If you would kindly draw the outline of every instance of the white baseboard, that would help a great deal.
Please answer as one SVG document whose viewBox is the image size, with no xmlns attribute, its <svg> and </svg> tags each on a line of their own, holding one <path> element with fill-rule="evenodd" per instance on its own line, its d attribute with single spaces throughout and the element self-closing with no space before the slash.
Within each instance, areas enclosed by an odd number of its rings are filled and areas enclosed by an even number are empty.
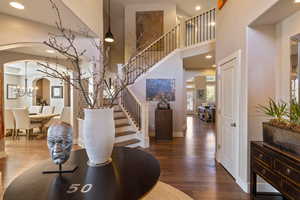
<svg viewBox="0 0 300 200">
<path fill-rule="evenodd" d="M 0 152 L 0 159 L 7 157 L 7 154 L 4 152 Z"/>
<path fill-rule="evenodd" d="M 272 192 L 278 193 L 278 191 L 269 184 L 267 183 L 257 183 L 257 191 L 260 192 L 270 192 L 274 193 Z"/>
<path fill-rule="evenodd" d="M 246 182 L 239 178 L 236 178 L 236 182 L 239 186 L 244 192 L 249 193 L 250 192 L 250 188 L 249 190 L 250 187 L 250 184 L 247 182 Z"/>
<path fill-rule="evenodd" d="M 278 193 L 278 191 L 269 184 L 268 183 L 258 182 L 257 185 L 257 191 L 260 192 L 265 192 L 270 193 L 268 192 L 274 193 L 272 192 Z M 238 179 L 237 177 L 236 182 L 244 192 L 249 193 L 250 193 L 250 183 L 243 181 L 239 178 Z"/>
</svg>

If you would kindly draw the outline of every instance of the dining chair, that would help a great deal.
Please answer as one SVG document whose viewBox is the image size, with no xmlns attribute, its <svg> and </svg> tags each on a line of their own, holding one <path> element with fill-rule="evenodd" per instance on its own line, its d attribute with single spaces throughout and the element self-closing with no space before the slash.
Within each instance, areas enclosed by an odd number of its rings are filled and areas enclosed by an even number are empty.
<svg viewBox="0 0 300 200">
<path fill-rule="evenodd" d="M 69 107 L 64 107 L 62 113 L 60 117 L 60 121 L 64 122 L 68 124 L 71 124 L 71 118 L 70 120 L 71 114 L 71 108 Z"/>
<path fill-rule="evenodd" d="M 29 115 L 29 110 L 27 109 L 14 109 L 13 112 L 15 118 L 16 124 L 16 129 L 19 130 L 24 130 L 26 131 L 26 135 L 29 140 L 30 137 L 33 133 L 34 128 L 41 128 L 41 123 L 37 122 L 32 123 L 30 120 Z"/>
<path fill-rule="evenodd" d="M 53 106 L 44 106 L 42 110 L 42 114 L 48 114 L 46 115 L 50 114 L 53 114 L 55 107 Z"/>
<path fill-rule="evenodd" d="M 64 107 L 60 116 L 58 116 L 51 118 L 51 120 L 43 126 L 47 129 L 53 124 L 55 123 L 62 122 L 69 124 L 71 124 L 70 116 L 71 112 L 71 111 L 70 107 Z"/>
<path fill-rule="evenodd" d="M 33 114 L 37 114 L 41 113 L 42 107 L 43 106 L 31 106 L 29 109 L 29 113 L 31 114 L 35 113 Z"/>
<path fill-rule="evenodd" d="M 15 120 L 14 115 L 12 110 L 8 109 L 6 109 L 4 115 L 5 120 L 4 118 L 4 120 L 6 132 L 9 131 L 10 131 L 10 135 L 14 138 L 16 133 L 15 124 Z"/>
</svg>

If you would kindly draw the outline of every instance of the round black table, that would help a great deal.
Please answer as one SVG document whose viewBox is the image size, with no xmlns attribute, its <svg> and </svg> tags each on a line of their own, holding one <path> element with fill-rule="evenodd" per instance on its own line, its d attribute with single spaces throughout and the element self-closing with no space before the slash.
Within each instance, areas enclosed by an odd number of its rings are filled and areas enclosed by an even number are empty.
<svg viewBox="0 0 300 200">
<path fill-rule="evenodd" d="M 112 155 L 112 163 L 102 167 L 90 167 L 86 164 L 88 160 L 85 149 L 72 152 L 71 156 L 68 162 L 70 164 L 74 164 L 79 166 L 75 172 L 71 174 L 42 174 L 43 170 L 52 165 L 51 161 L 44 162 L 28 170 L 18 177 L 9 185 L 4 194 L 4 200 L 136 200 L 142 197 L 150 191 L 158 181 L 160 174 L 160 166 L 158 161 L 151 155 L 141 150 L 121 147 L 122 148 L 115 148 Z"/>
</svg>

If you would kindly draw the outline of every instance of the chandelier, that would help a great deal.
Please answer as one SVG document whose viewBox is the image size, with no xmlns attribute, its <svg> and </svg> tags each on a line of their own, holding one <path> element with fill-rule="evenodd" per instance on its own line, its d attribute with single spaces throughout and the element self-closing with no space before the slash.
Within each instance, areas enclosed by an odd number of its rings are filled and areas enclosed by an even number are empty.
<svg viewBox="0 0 300 200">
<path fill-rule="evenodd" d="M 36 90 L 38 90 L 38 87 L 32 88 L 34 87 L 28 87 L 28 62 L 30 61 L 25 61 L 25 75 L 24 86 L 26 87 L 23 87 L 17 86 L 15 90 L 16 96 L 19 98 L 27 96 L 28 97 L 32 97 L 36 95 Z"/>
</svg>

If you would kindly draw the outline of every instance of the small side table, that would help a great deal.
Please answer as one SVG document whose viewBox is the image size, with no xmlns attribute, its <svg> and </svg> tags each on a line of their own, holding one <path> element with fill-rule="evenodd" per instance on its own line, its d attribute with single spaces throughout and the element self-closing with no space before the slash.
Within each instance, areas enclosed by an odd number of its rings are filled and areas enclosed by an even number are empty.
<svg viewBox="0 0 300 200">
<path fill-rule="evenodd" d="M 171 109 L 164 110 L 156 109 L 155 114 L 155 138 L 158 140 L 172 140 L 173 136 L 173 110 Z"/>
</svg>

